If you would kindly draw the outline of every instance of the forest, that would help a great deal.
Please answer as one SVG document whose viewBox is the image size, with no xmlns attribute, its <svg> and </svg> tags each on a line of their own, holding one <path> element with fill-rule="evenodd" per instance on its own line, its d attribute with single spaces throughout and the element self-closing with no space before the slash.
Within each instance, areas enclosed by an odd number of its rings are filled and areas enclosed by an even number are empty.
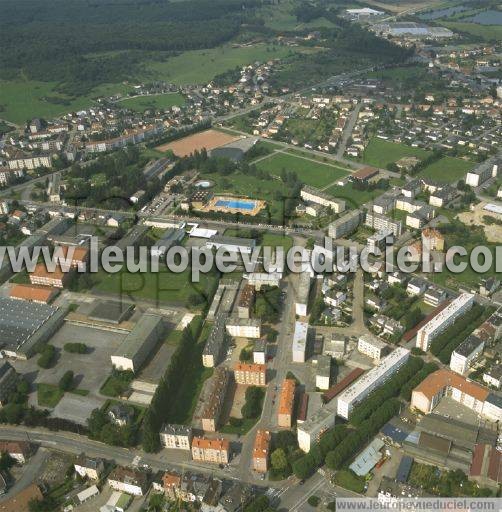
<svg viewBox="0 0 502 512">
<path fill-rule="evenodd" d="M 262 3 L 258 0 L 191 0 L 189 10 L 185 2 L 170 2 L 166 0 L 96 0 L 92 1 L 70 0 L 25 0 L 21 3 L 14 0 L 0 0 L 2 15 L 0 19 L 0 79 L 13 79 L 22 74 L 31 80 L 56 81 L 60 83 L 59 91 L 74 96 L 85 94 L 99 84 L 130 79 L 142 71 L 141 62 L 148 52 L 173 52 L 214 47 L 228 41 L 239 32 L 241 22 L 247 11 Z"/>
</svg>

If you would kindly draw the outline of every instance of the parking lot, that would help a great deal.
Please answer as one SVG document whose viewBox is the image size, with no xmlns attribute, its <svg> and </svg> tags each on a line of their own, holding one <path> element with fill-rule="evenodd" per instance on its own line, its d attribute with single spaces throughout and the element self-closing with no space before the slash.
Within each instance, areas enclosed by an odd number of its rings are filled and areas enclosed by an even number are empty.
<svg viewBox="0 0 502 512">
<path fill-rule="evenodd" d="M 111 362 L 110 357 L 126 336 L 123 334 L 99 330 L 84 326 L 78 326 L 65 323 L 49 342 L 57 349 L 57 362 L 52 368 L 42 369 L 37 364 L 38 356 L 34 356 L 27 361 L 13 361 L 12 363 L 16 370 L 24 375 L 32 384 L 44 383 L 56 385 L 67 370 L 71 370 L 74 372 L 76 388 L 89 391 L 89 396 L 98 395 L 101 386 L 110 373 L 111 369 Z M 63 347 L 67 343 L 77 343 L 75 342 L 87 344 L 89 351 L 85 354 L 77 354 L 66 352 Z M 36 400 L 36 396 L 31 398 Z"/>
</svg>

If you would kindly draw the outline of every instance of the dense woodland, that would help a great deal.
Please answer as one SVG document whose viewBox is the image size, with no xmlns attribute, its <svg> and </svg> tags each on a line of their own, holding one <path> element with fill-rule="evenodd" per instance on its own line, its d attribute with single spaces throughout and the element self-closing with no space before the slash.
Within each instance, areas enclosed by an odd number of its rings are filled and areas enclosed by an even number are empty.
<svg viewBox="0 0 502 512">
<path fill-rule="evenodd" d="M 0 19 L 0 79 L 13 79 L 18 77 L 58 83 L 57 91 L 73 97 L 87 94 L 100 84 L 143 78 L 149 74 L 145 62 L 169 57 L 187 50 L 212 48 L 232 40 L 246 39 L 246 34 L 262 33 L 266 37 L 276 35 L 275 31 L 265 26 L 261 8 L 271 0 L 192 0 L 181 2 L 164 0 L 25 0 L 20 3 L 16 0 L 0 0 L 2 15 Z M 338 17 L 336 6 L 301 2 L 293 11 L 299 22 L 311 21 L 321 17 L 329 19 L 336 27 L 321 30 L 322 41 L 327 50 L 308 57 L 298 56 L 291 58 L 275 79 L 277 85 L 293 85 L 303 80 L 314 80 L 361 65 L 369 65 L 404 60 L 410 53 Z M 56 103 L 65 103 L 65 99 L 55 95 L 47 100 Z M 228 76 L 219 77 L 224 84 L 236 74 L 233 69 Z"/>
</svg>

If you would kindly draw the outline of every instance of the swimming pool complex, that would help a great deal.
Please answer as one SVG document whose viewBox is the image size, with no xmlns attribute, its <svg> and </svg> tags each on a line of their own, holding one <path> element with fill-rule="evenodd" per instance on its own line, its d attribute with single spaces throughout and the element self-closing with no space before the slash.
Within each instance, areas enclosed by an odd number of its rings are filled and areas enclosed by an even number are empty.
<svg viewBox="0 0 502 512">
<path fill-rule="evenodd" d="M 252 210 L 256 208 L 256 201 L 238 200 L 220 199 L 216 201 L 215 206 L 217 207 L 235 210 Z"/>
</svg>

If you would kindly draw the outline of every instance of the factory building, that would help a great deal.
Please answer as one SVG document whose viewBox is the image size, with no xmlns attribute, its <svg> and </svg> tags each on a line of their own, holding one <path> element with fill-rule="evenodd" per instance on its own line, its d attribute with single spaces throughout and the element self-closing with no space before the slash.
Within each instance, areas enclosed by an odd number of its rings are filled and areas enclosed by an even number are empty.
<svg viewBox="0 0 502 512">
<path fill-rule="evenodd" d="M 114 368 L 123 371 L 130 370 L 136 373 L 141 367 L 157 344 L 160 340 L 165 331 L 162 317 L 158 315 L 150 313 L 145 313 L 140 319 L 132 330 L 127 336 L 121 345 L 111 357 L 111 361 Z"/>
</svg>

